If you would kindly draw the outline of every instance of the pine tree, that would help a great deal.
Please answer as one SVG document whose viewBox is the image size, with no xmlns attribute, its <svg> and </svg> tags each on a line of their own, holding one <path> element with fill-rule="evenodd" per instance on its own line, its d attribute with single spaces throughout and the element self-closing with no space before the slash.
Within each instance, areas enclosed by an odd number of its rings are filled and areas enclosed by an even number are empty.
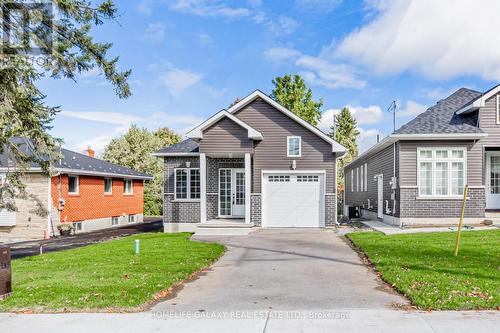
<svg viewBox="0 0 500 333">
<path fill-rule="evenodd" d="M 0 39 L 0 154 L 6 154 L 9 161 L 14 161 L 14 168 L 7 175 L 7 181 L 0 181 L 0 208 L 15 209 L 8 201 L 13 198 L 27 198 L 22 179 L 31 164 L 38 164 L 48 176 L 53 161 L 57 160 L 59 140 L 51 136 L 48 131 L 59 109 L 45 104 L 45 96 L 38 86 L 39 80 L 44 77 L 76 79 L 80 74 L 96 68 L 113 84 L 116 94 L 121 98 L 126 98 L 131 94 L 127 79 L 131 73 L 129 70 L 121 72 L 117 69 L 118 58 L 109 59 L 107 53 L 113 44 L 94 41 L 89 32 L 107 21 L 116 19 L 117 10 L 111 0 L 99 2 L 86 0 L 54 0 L 49 2 L 0 1 L 3 35 L 11 37 Z M 25 138 L 20 145 L 16 137 Z"/>
<path fill-rule="evenodd" d="M 357 157 L 358 153 L 358 149 L 357 140 L 360 134 L 360 133 L 357 127 L 357 122 L 352 115 L 348 107 L 344 107 L 339 114 L 334 117 L 333 125 L 331 127 L 331 131 L 329 135 L 331 137 L 347 149 L 346 156 L 339 160 L 337 166 L 337 181 L 339 193 L 342 193 L 344 189 L 344 167 Z M 339 199 L 343 198 L 343 196 L 339 194 Z M 342 209 L 343 205 L 339 205 L 339 208 Z"/>
</svg>

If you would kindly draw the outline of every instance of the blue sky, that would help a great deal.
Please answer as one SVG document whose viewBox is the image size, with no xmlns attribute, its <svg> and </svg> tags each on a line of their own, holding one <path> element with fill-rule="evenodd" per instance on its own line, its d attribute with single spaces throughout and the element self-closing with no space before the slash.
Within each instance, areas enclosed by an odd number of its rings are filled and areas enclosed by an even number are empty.
<svg viewBox="0 0 500 333">
<path fill-rule="evenodd" d="M 255 0 L 228 1 L 220 0 L 145 0 L 135 1 L 115 0 L 120 14 L 118 22 L 110 22 L 94 30 L 95 39 L 114 43 L 110 55 L 120 55 L 120 68 L 132 70 L 131 84 L 133 96 L 124 100 L 117 98 L 111 85 L 96 70 L 81 76 L 77 81 L 45 79 L 41 82 L 49 104 L 61 106 L 62 111 L 54 122 L 53 134 L 64 139 L 68 148 L 82 151 L 89 145 L 99 153 L 110 139 L 124 133 L 132 123 L 152 129 L 167 126 L 181 133 L 228 105 L 237 97 L 242 98 L 257 88 L 270 94 L 274 77 L 286 74 L 301 74 L 313 90 L 314 97 L 324 99 L 324 114 L 320 127 L 327 132 L 333 116 L 341 107 L 350 106 L 361 129 L 360 145 L 363 150 L 375 143 L 377 133 L 384 137 L 392 131 L 392 116 L 385 111 L 393 99 L 399 104 L 398 127 L 456 89 L 464 86 L 483 91 L 496 84 L 500 78 L 500 42 L 498 13 L 500 9 L 499 1 L 421 0 L 417 1 L 287 0 L 277 1 Z M 480 20 L 470 18 L 471 13 Z"/>
</svg>

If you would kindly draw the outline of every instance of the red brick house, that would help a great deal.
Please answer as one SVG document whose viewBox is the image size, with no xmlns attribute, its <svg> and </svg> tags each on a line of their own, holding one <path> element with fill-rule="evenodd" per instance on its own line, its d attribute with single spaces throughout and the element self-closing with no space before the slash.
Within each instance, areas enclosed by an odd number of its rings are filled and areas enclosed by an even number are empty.
<svg viewBox="0 0 500 333">
<path fill-rule="evenodd" d="M 25 184 L 29 193 L 33 194 L 43 202 L 47 204 L 48 216 L 44 217 L 39 216 L 32 212 L 35 205 L 32 200 L 16 200 L 17 212 L 11 212 L 4 210 L 0 210 L 0 242 L 8 242 L 43 238 L 46 232 L 50 235 L 58 234 L 57 226 L 61 224 L 69 224 L 74 227 L 75 233 L 85 232 L 135 223 L 143 223 L 143 196 L 144 182 L 153 178 L 149 175 L 95 158 L 92 150 L 88 150 L 86 155 L 65 149 L 60 149 L 63 157 L 60 162 L 54 165 L 55 175 L 49 179 L 41 171 L 39 167 L 34 166 L 30 169 L 25 178 Z M 0 180 L 5 179 L 5 175 L 9 170 L 5 152 L 0 157 Z M 16 139 L 22 144 L 27 144 L 21 139 Z"/>
</svg>

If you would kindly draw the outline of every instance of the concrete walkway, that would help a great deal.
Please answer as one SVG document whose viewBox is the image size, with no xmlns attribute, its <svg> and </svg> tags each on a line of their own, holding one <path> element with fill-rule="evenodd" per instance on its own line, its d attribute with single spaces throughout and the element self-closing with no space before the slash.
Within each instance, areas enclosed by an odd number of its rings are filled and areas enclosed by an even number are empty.
<svg viewBox="0 0 500 333">
<path fill-rule="evenodd" d="M 352 250 L 346 242 L 331 230 L 321 229 L 261 229 L 251 233 L 247 236 L 200 236 L 193 239 L 223 243 L 228 247 L 228 251 L 212 268 L 207 274 L 194 281 L 187 283 L 174 299 L 162 302 L 153 308 L 157 311 L 210 311 L 287 310 L 296 311 L 322 309 L 365 308 L 379 309 L 390 308 L 395 304 L 407 304 L 406 300 L 394 292 L 379 280 L 374 273 L 361 262 L 356 252 Z"/>
<path fill-rule="evenodd" d="M 0 326 L 3 332 L 72 333 L 87 332 L 126 333 L 163 331 L 168 332 L 339 332 L 413 332 L 417 333 L 438 332 L 500 332 L 500 311 L 466 312 L 429 312 L 396 310 L 393 305 L 407 303 L 404 299 L 387 288 L 359 259 L 356 253 L 338 236 L 331 230 L 296 230 L 259 230 L 247 236 L 203 237 L 203 240 L 219 241 L 227 245 L 228 251 L 206 274 L 187 284 L 179 291 L 177 296 L 156 305 L 151 311 L 129 314 L 0 314 Z"/>
<path fill-rule="evenodd" d="M 401 228 L 378 221 L 370 220 L 364 220 L 359 221 L 372 229 L 384 233 L 385 235 L 404 234 L 420 233 L 433 232 L 446 232 L 457 231 L 457 227 L 429 227 Z M 470 229 L 465 226 L 462 230 L 463 231 L 492 230 L 499 229 L 500 227 L 498 224 L 495 224 L 490 226 L 474 226 Z"/>
</svg>

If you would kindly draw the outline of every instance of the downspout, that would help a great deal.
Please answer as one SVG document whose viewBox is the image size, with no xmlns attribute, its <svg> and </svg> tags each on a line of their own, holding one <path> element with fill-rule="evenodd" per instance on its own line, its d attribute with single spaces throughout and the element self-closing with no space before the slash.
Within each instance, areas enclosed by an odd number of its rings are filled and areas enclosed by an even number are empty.
<svg viewBox="0 0 500 333">
<path fill-rule="evenodd" d="M 393 171 L 394 179 L 396 183 L 393 190 L 394 197 L 393 202 L 393 223 L 391 224 L 395 225 L 395 221 L 396 217 L 395 216 L 397 204 L 396 196 L 396 192 L 397 188 L 395 188 L 399 186 L 399 178 L 396 174 L 396 151 L 397 153 L 396 144 L 398 142 L 394 142 L 393 149 L 393 156 L 394 154 L 393 163 Z M 402 228 L 402 221 L 400 218 L 399 227 L 400 228 Z"/>
</svg>

